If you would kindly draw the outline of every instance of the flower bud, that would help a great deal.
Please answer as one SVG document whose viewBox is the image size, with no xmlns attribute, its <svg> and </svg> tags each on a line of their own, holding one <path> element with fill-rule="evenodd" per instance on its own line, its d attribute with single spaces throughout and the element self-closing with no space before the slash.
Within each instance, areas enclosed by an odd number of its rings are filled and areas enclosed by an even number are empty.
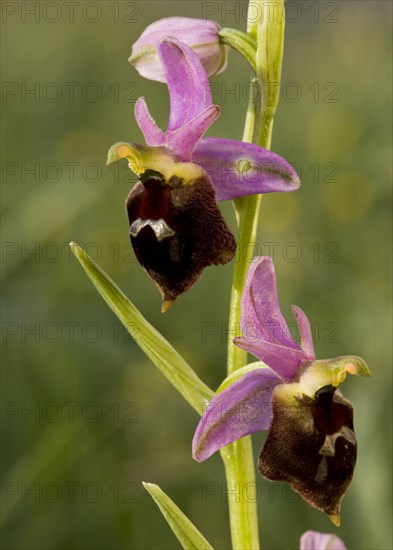
<svg viewBox="0 0 393 550">
<path fill-rule="evenodd" d="M 196 52 L 201 61 L 208 76 L 222 72 L 226 67 L 227 63 L 228 47 L 220 42 L 218 34 L 220 27 L 217 22 L 198 19 L 179 17 L 171 17 L 159 20 L 148 26 L 133 46 L 129 61 L 143 77 L 154 81 L 166 82 L 165 73 L 157 52 L 157 44 L 163 40 L 170 37 L 176 38 L 190 47 Z"/>
</svg>

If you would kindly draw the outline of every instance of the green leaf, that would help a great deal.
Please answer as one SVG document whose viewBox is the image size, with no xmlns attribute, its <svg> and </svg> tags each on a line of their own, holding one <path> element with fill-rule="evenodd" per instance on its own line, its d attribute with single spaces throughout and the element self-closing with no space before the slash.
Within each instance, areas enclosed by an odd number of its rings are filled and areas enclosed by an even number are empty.
<svg viewBox="0 0 393 550">
<path fill-rule="evenodd" d="M 181 356 L 157 330 L 147 321 L 139 311 L 102 269 L 94 262 L 80 246 L 71 241 L 70 247 L 98 291 L 143 351 L 185 399 L 199 414 L 203 413 L 204 403 L 211 400 L 213 395 L 212 390 L 202 382 L 193 370 Z"/>
<path fill-rule="evenodd" d="M 185 550 L 206 550 L 213 548 L 194 525 L 169 497 L 164 493 L 158 485 L 147 483 L 143 483 L 144 488 L 148 491 L 159 508 L 164 517 L 182 546 Z"/>
</svg>

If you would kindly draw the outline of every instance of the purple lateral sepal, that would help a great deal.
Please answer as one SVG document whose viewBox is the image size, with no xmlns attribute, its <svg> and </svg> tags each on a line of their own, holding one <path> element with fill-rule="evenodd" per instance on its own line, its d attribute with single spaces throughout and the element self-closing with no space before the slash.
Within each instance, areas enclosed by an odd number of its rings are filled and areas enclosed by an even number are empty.
<svg viewBox="0 0 393 550">
<path fill-rule="evenodd" d="M 215 396 L 212 401 L 208 404 L 195 433 L 193 441 L 193 457 L 198 461 L 204 461 L 220 448 L 242 437 L 254 432 L 268 429 L 271 422 L 271 398 L 274 388 L 282 381 L 270 368 L 259 368 L 248 373 L 235 382 L 231 386 Z"/>
<path fill-rule="evenodd" d="M 197 145 L 193 154 L 193 162 L 202 166 L 208 174 L 214 185 L 218 200 L 226 200 L 247 195 L 268 193 L 293 191 L 299 188 L 300 180 L 294 168 L 284 159 L 278 155 L 254 144 L 221 138 L 209 138 L 201 139 Z"/>
</svg>

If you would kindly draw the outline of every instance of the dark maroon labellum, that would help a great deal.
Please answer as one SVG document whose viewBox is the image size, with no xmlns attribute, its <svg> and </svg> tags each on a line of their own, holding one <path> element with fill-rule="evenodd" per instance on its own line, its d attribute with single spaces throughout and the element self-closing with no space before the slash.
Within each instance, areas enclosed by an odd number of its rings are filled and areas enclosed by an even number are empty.
<svg viewBox="0 0 393 550">
<path fill-rule="evenodd" d="M 273 396 L 273 419 L 267 439 L 260 455 L 258 467 L 263 476 L 271 480 L 288 482 L 305 500 L 317 508 L 327 513 L 335 524 L 339 524 L 340 503 L 352 478 L 356 460 L 357 448 L 353 422 L 353 408 L 333 386 L 328 386 L 318 391 L 314 399 L 308 397 L 296 398 L 289 404 L 277 394 Z"/>
<path fill-rule="evenodd" d="M 184 184 L 180 178 L 174 176 L 168 183 L 160 173 L 150 170 L 142 174 L 141 181 L 136 184 L 127 197 L 126 204 L 130 226 L 130 238 L 134 251 L 139 262 L 158 286 L 163 298 L 163 311 L 167 310 L 176 297 L 190 288 L 205 267 L 214 264 L 225 264 L 233 258 L 236 248 L 236 242 L 217 206 L 213 189 L 207 177 L 202 177 L 190 183 Z"/>
</svg>

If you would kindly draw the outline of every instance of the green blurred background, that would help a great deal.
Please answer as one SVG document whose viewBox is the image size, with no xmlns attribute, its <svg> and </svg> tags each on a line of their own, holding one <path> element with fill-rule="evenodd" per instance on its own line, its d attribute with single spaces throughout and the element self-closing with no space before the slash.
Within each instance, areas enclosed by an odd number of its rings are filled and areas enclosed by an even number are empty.
<svg viewBox="0 0 393 550">
<path fill-rule="evenodd" d="M 3 549 L 72 549 L 83 550 L 178 548 L 177 542 L 140 481 L 157 482 L 197 525 L 216 549 L 230 547 L 224 474 L 218 455 L 199 465 L 191 459 L 191 440 L 198 418 L 136 346 L 106 306 L 67 249 L 70 239 L 84 245 L 148 318 L 187 359 L 205 382 L 215 389 L 225 375 L 228 301 L 233 264 L 206 270 L 194 288 L 165 315 L 160 315 L 160 296 L 131 254 L 123 199 L 134 181 L 123 164 L 112 170 L 104 166 L 109 145 L 120 140 L 144 143 L 133 117 L 133 102 L 143 94 L 162 128 L 168 118 L 168 96 L 164 85 L 143 80 L 126 61 L 134 41 L 151 21 L 173 15 L 214 18 L 223 25 L 245 29 L 246 2 L 2 2 L 2 130 L 3 306 L 3 366 L 2 467 Z M 341 528 L 337 531 L 325 516 L 307 506 L 283 484 L 271 485 L 258 476 L 260 528 L 264 549 L 297 548 L 300 534 L 308 529 L 337 532 L 351 549 L 391 550 L 390 440 L 391 396 L 391 274 L 390 175 L 391 161 L 391 2 L 382 1 L 301 2 L 288 2 L 282 94 L 274 129 L 273 149 L 298 166 L 303 185 L 297 193 L 264 196 L 256 252 L 274 255 L 283 312 L 291 320 L 290 303 L 301 305 L 313 324 L 318 358 L 354 353 L 367 359 L 374 377 L 347 380 L 344 390 L 355 406 L 359 454 L 354 480 L 343 503 Z M 243 59 L 232 51 L 228 70 L 212 79 L 214 98 L 223 113 L 209 134 L 241 139 L 250 73 Z M 235 229 L 232 205 L 226 202 L 221 209 Z M 253 436 L 256 457 L 265 435 Z"/>
</svg>

